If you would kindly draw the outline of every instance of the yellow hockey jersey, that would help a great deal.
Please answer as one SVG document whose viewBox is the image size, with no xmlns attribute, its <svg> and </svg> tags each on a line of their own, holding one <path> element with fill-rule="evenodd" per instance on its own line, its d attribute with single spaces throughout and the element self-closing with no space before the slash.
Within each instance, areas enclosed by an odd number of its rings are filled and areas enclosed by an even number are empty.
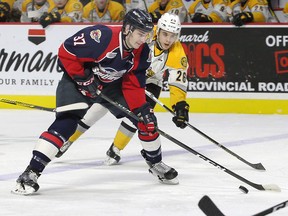
<svg viewBox="0 0 288 216">
<path fill-rule="evenodd" d="M 186 9 L 182 1 L 183 0 L 169 0 L 165 8 L 163 9 L 160 8 L 160 1 L 162 0 L 157 0 L 153 3 L 152 3 L 148 9 L 149 14 L 150 13 L 154 12 L 158 12 L 162 15 L 167 12 L 175 14 L 179 16 L 181 22 L 186 22 L 188 14 Z"/>
<path fill-rule="evenodd" d="M 82 22 L 83 6 L 81 2 L 77 0 L 68 0 L 66 4 L 63 9 L 58 9 L 54 2 L 50 6 L 48 10 L 48 12 L 59 12 L 61 16 L 61 18 L 60 22 Z"/>
<path fill-rule="evenodd" d="M 204 0 L 195 0 L 190 6 L 188 10 L 189 15 L 191 19 L 192 19 L 195 13 L 201 13 L 211 17 L 214 23 L 215 22 L 227 22 L 229 21 L 227 12 L 226 8 L 228 4 L 229 6 L 230 1 L 226 0 L 210 0 L 212 1 L 206 3 Z"/>
<path fill-rule="evenodd" d="M 170 49 L 165 51 L 158 48 L 156 44 L 156 37 L 149 45 L 151 51 L 152 57 L 151 64 L 149 68 L 146 73 L 146 84 L 152 83 L 159 86 L 159 87 L 163 88 L 163 76 L 165 71 L 169 72 L 168 78 L 168 82 L 170 93 L 170 100 L 171 106 L 175 105 L 177 102 L 181 101 L 186 100 L 186 94 L 188 82 L 187 79 L 187 75 L 188 63 L 186 55 L 183 47 L 180 41 L 176 41 L 170 48 Z"/>
<path fill-rule="evenodd" d="M 43 0 L 44 4 L 37 4 L 37 1 L 33 0 L 24 0 L 22 3 L 21 11 L 22 13 L 20 20 L 22 22 L 38 22 L 40 17 L 42 16 L 44 12 L 48 12 L 49 7 L 53 4 L 54 4 L 53 0 Z M 38 2 L 42 2 L 40 1 L 38 0 Z"/>
<path fill-rule="evenodd" d="M 239 13 L 244 12 L 250 12 L 252 13 L 254 18 L 253 21 L 254 22 L 275 22 L 275 20 L 271 14 L 269 10 L 268 3 L 266 0 L 247 0 L 244 4 L 240 2 L 242 1 L 240 0 L 236 0 L 230 4 L 230 10 L 233 16 Z"/>
<path fill-rule="evenodd" d="M 108 1 L 104 10 L 100 12 L 94 1 L 89 3 L 88 4 L 84 6 L 83 13 L 83 18 L 84 22 L 118 22 L 122 21 L 125 15 L 125 10 L 124 6 L 117 2 L 110 0 L 108 0 Z"/>
</svg>

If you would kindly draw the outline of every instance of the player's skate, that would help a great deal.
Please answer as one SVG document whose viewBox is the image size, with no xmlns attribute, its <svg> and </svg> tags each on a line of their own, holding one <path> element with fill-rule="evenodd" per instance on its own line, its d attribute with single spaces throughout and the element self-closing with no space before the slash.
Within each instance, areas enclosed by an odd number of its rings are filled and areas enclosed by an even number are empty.
<svg viewBox="0 0 288 216">
<path fill-rule="evenodd" d="M 15 194 L 24 195 L 29 195 L 35 193 L 39 188 L 39 184 L 38 186 L 37 180 L 40 175 L 40 174 L 32 170 L 30 166 L 28 166 L 24 172 L 19 176 L 16 182 L 16 186 L 15 187 L 11 192 Z"/>
<path fill-rule="evenodd" d="M 179 182 L 177 178 L 178 174 L 178 172 L 173 168 L 165 164 L 165 163 L 161 161 L 158 163 L 152 164 L 150 170 L 149 168 L 149 172 L 153 174 L 154 176 L 158 177 L 159 181 L 162 183 L 167 184 L 171 184 L 176 185 L 174 184 L 179 184 Z"/>
<path fill-rule="evenodd" d="M 70 142 L 68 139 L 68 142 L 67 140 L 59 150 L 57 154 L 54 156 L 57 158 L 61 157 L 68 149 L 72 144 L 74 142 Z"/>
<path fill-rule="evenodd" d="M 107 157 L 105 161 L 104 162 L 105 164 L 111 166 L 109 165 L 113 165 L 118 164 L 121 158 L 120 151 L 116 146 L 115 147 L 113 143 L 112 144 L 109 149 L 108 149 L 106 153 Z"/>
<path fill-rule="evenodd" d="M 141 153 L 147 164 L 150 167 L 148 171 L 158 178 L 161 183 L 168 184 L 179 184 L 179 182 L 177 178 L 178 174 L 178 172 L 173 168 L 167 165 L 161 161 L 158 163 L 153 164 L 149 161 L 147 159 L 145 151 L 142 148 Z"/>
</svg>

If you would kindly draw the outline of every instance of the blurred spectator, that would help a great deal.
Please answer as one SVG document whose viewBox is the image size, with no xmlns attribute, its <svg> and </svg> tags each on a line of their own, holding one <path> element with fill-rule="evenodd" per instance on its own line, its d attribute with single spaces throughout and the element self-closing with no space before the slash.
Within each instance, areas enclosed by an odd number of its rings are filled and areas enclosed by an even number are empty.
<svg viewBox="0 0 288 216">
<path fill-rule="evenodd" d="M 154 23 L 157 23 L 162 14 L 167 13 L 165 12 L 175 14 L 179 16 L 181 22 L 187 22 L 191 19 L 188 18 L 188 13 L 186 8 L 182 1 L 183 0 L 156 0 L 156 1 L 152 3 L 148 9 L 148 11 L 151 15 Z"/>
<path fill-rule="evenodd" d="M 227 11 L 226 7 L 230 4 L 230 0 L 195 0 L 191 5 L 189 8 L 189 14 L 192 21 L 193 22 L 220 22 L 218 23 L 225 22 L 229 22 Z"/>
<path fill-rule="evenodd" d="M 284 22 L 288 22 L 288 2 L 287 2 L 284 7 L 283 9 L 284 19 L 285 19 Z"/>
<path fill-rule="evenodd" d="M 49 8 L 53 3 L 53 0 L 25 0 L 22 2 L 22 6 L 21 11 L 22 13 L 20 21 L 23 22 L 38 22 L 40 17 L 45 13 L 43 12 L 47 12 Z"/>
<path fill-rule="evenodd" d="M 15 2 L 15 0 L 0 0 L 0 22 L 16 22 L 20 21 L 21 13 L 17 8 L 13 8 L 13 6 Z"/>
<path fill-rule="evenodd" d="M 83 21 L 86 22 L 119 22 L 123 20 L 125 13 L 125 9 L 123 5 L 117 2 L 110 0 L 94 0 L 84 6 L 83 13 Z"/>
<path fill-rule="evenodd" d="M 40 17 L 39 22 L 42 26 L 44 28 L 53 23 L 58 22 L 63 22 L 67 23 L 76 22 L 82 22 L 82 19 L 83 7 L 81 2 L 77 0 L 53 0 L 53 4 L 51 4 L 48 10 L 48 12 L 46 12 Z"/>
<path fill-rule="evenodd" d="M 230 4 L 230 8 L 232 15 L 232 23 L 237 26 L 241 26 L 248 23 L 257 22 L 275 22 L 275 18 L 272 15 L 269 10 L 268 3 L 266 0 L 236 0 Z"/>
<path fill-rule="evenodd" d="M 143 10 L 147 10 L 152 3 L 154 3 L 154 0 L 125 0 L 125 5 L 126 11 L 128 11 L 132 9 L 133 8 L 138 8 Z"/>
</svg>

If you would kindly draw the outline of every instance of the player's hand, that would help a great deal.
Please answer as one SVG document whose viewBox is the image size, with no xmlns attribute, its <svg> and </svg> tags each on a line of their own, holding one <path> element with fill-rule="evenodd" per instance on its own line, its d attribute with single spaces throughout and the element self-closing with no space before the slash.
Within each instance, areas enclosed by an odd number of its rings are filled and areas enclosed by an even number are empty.
<svg viewBox="0 0 288 216">
<path fill-rule="evenodd" d="M 138 128 L 140 132 L 145 134 L 152 135 L 156 132 L 157 123 L 157 119 L 155 115 L 154 116 L 154 112 L 149 103 L 147 102 L 142 106 L 134 111 L 135 114 L 139 117 Z"/>
<path fill-rule="evenodd" d="M 247 23 L 248 23 L 252 22 L 254 18 L 252 13 L 250 12 L 241 12 L 243 13 L 239 13 L 234 16 L 233 15 L 232 23 L 236 26 L 241 26 Z"/>
<path fill-rule="evenodd" d="M 94 75 L 92 71 L 89 70 L 91 69 L 86 69 L 85 72 L 88 75 L 85 77 L 74 77 L 75 82 L 77 83 L 78 89 L 84 96 L 92 98 L 96 98 L 98 96 L 98 92 L 101 88 L 102 86 L 98 84 L 96 80 L 95 79 Z"/>
<path fill-rule="evenodd" d="M 182 129 L 186 127 L 188 125 L 184 122 L 188 122 L 189 120 L 189 103 L 188 105 L 185 101 L 181 101 L 177 103 L 172 107 L 176 115 L 172 118 L 173 123 L 174 122 L 176 126 L 182 128 Z"/>
<path fill-rule="evenodd" d="M 210 16 L 200 13 L 195 13 L 193 17 L 191 18 L 192 22 L 213 22 L 212 18 Z"/>
<path fill-rule="evenodd" d="M 7 22 L 9 18 L 10 12 L 10 7 L 8 3 L 4 2 L 0 2 L 0 22 Z"/>
<path fill-rule="evenodd" d="M 59 12 L 53 12 L 49 13 L 45 13 L 40 17 L 39 22 L 42 26 L 44 28 L 51 24 L 56 22 L 60 22 L 61 18 L 61 16 Z"/>
</svg>

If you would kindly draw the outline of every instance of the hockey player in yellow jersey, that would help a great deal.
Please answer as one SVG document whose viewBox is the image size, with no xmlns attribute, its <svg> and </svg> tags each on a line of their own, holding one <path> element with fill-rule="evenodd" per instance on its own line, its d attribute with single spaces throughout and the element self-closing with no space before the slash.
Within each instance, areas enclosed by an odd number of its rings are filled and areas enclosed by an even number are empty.
<svg viewBox="0 0 288 216">
<path fill-rule="evenodd" d="M 182 0 L 155 0 L 155 2 L 151 4 L 148 8 L 148 11 L 151 15 L 154 23 L 158 23 L 157 22 L 161 16 L 162 15 L 165 13 L 172 13 L 178 15 L 181 23 L 189 21 L 187 9 L 186 9 L 184 4 L 183 4 Z"/>
<path fill-rule="evenodd" d="M 110 0 L 94 0 L 84 6 L 83 13 L 83 18 L 84 22 L 118 22 L 122 21 L 125 15 L 125 9 L 123 5 L 117 2 Z"/>
<path fill-rule="evenodd" d="M 159 98 L 162 88 L 164 70 L 169 72 L 168 82 L 170 94 L 170 103 L 176 114 L 172 119 L 176 126 L 182 128 L 186 127 L 185 121 L 189 121 L 189 106 L 186 101 L 187 77 L 187 71 L 188 67 L 187 58 L 182 45 L 178 39 L 181 31 L 181 25 L 179 17 L 174 14 L 165 13 L 161 17 L 158 22 L 152 42 L 149 45 L 152 55 L 151 66 L 146 72 L 146 90 L 154 94 L 155 97 Z M 107 152 L 106 165 L 112 165 L 118 163 L 120 160 L 120 151 L 124 149 L 138 129 L 128 120 L 122 121 L 112 144 Z M 91 107 L 83 118 L 79 123 L 76 132 L 70 137 L 68 142 L 61 148 L 56 157 L 60 157 L 71 145 L 75 141 L 97 121 L 107 113 L 107 109 L 96 104 Z M 151 151 L 159 151 L 159 142 L 149 142 L 145 148 Z M 148 97 L 147 100 L 151 105 L 151 107 L 155 108 L 155 102 Z M 141 152 L 144 158 L 146 157 L 146 151 L 142 150 Z"/>
<path fill-rule="evenodd" d="M 39 22 L 42 26 L 44 28 L 53 23 L 60 22 L 66 23 L 77 22 L 82 22 L 82 19 L 83 7 L 81 2 L 77 0 L 53 0 L 52 4 L 51 4 L 46 13 L 45 13 L 40 17 Z"/>
<path fill-rule="evenodd" d="M 53 4 L 53 0 L 24 0 L 22 3 L 21 11 L 22 13 L 20 21 L 23 22 L 38 22 L 40 18 L 44 13 L 48 11 L 49 7 Z"/>
<path fill-rule="evenodd" d="M 274 19 L 269 10 L 268 3 L 266 0 L 236 0 L 230 4 L 230 9 L 232 12 L 232 23 L 237 26 L 241 26 L 248 23 L 257 22 L 273 22 Z"/>
<path fill-rule="evenodd" d="M 178 16 L 174 14 L 164 13 L 158 21 L 154 37 L 152 41 L 149 45 L 152 52 L 152 59 L 150 68 L 146 71 L 146 90 L 152 93 L 155 97 L 159 98 L 162 88 L 164 71 L 169 72 L 168 82 L 170 94 L 170 105 L 177 115 L 172 119 L 176 126 L 182 128 L 186 127 L 185 121 L 189 121 L 189 106 L 186 100 L 186 93 L 188 81 L 187 80 L 187 71 L 188 67 L 187 58 L 182 45 L 178 39 L 181 31 L 181 24 Z M 108 165 L 116 164 L 121 160 L 120 151 L 124 149 L 136 132 L 136 128 L 127 120 L 122 121 L 112 144 L 107 152 L 107 158 L 105 162 Z M 155 107 L 156 103 L 147 96 L 147 100 L 151 105 L 151 107 Z M 157 146 L 150 145 L 149 148 L 152 152 L 157 150 Z M 143 157 L 146 158 L 146 153 L 142 150 L 141 152 Z"/>
<path fill-rule="evenodd" d="M 226 8 L 228 4 L 229 6 L 230 0 L 195 0 L 190 6 L 188 10 L 190 18 L 193 22 L 219 22 L 219 23 L 223 22 L 227 22 L 229 21 L 227 12 Z"/>
</svg>

